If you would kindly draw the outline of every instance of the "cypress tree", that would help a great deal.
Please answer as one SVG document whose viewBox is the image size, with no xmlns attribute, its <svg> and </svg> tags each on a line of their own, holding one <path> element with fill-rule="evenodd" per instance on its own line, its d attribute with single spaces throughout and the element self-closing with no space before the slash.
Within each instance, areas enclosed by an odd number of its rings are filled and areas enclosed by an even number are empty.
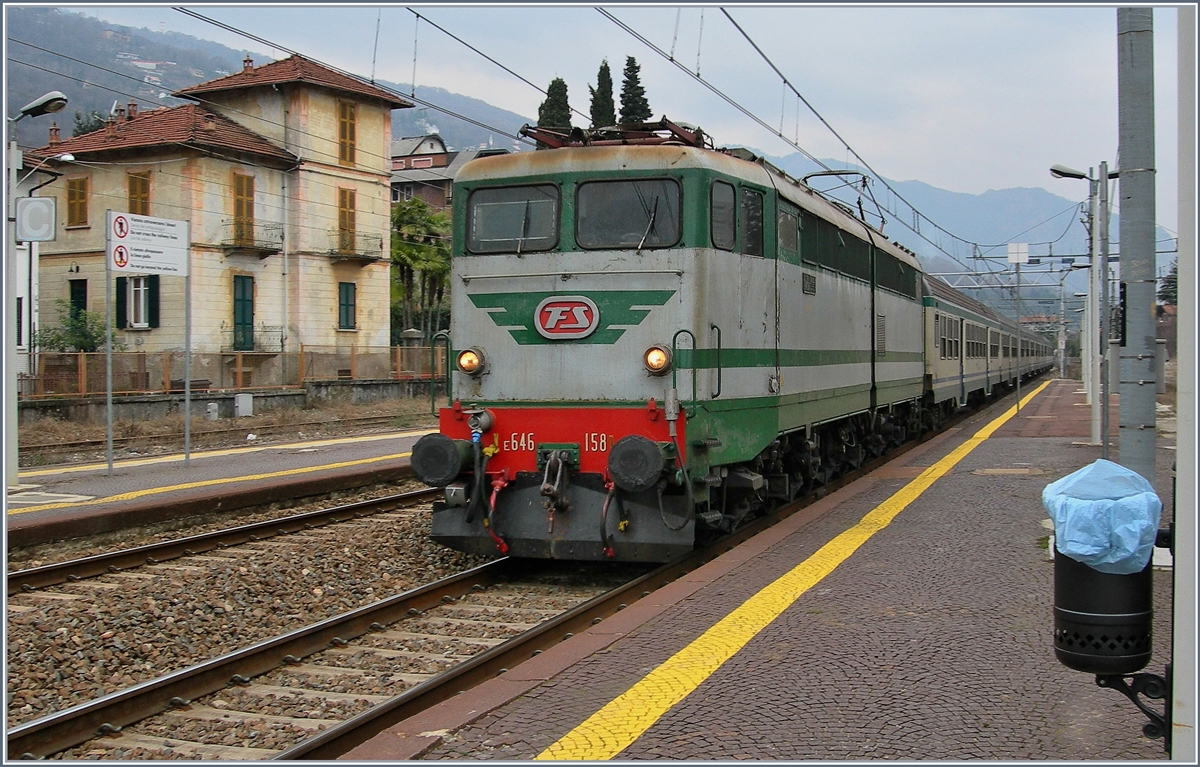
<svg viewBox="0 0 1200 767">
<path fill-rule="evenodd" d="M 620 122 L 624 124 L 645 122 L 651 118 L 652 112 L 645 96 L 644 90 L 640 83 L 640 67 L 633 56 L 628 56 L 624 70 L 624 76 L 620 100 Z"/>
<path fill-rule="evenodd" d="M 597 84 L 595 88 L 589 87 L 591 96 L 590 115 L 592 129 L 616 125 L 617 121 L 613 96 L 613 84 L 610 69 L 606 58 L 600 66 L 597 77 Z"/>
<path fill-rule="evenodd" d="M 571 128 L 571 113 L 568 101 L 567 85 L 562 78 L 554 78 L 549 85 L 547 91 L 547 97 L 538 108 L 538 125 L 544 127 Z"/>
</svg>

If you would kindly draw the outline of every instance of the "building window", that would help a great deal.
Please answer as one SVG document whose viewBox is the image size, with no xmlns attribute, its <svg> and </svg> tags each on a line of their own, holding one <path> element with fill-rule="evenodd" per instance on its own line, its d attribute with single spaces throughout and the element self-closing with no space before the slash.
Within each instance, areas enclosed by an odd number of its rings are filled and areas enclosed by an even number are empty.
<svg viewBox="0 0 1200 767">
<path fill-rule="evenodd" d="M 118 329 L 146 329 L 159 327 L 159 275 L 147 275 L 147 276 L 116 277 L 115 292 L 116 314 L 116 324 Z"/>
<path fill-rule="evenodd" d="M 350 102 L 338 101 L 338 126 L 339 164 L 353 165 L 355 161 L 356 133 L 356 105 Z"/>
<path fill-rule="evenodd" d="M 254 176 L 234 173 L 234 241 L 236 245 L 244 246 L 253 244 L 254 240 L 255 217 L 254 200 Z"/>
<path fill-rule="evenodd" d="M 415 169 L 420 168 L 433 168 L 433 157 L 418 157 L 411 160 L 411 167 Z"/>
<path fill-rule="evenodd" d="M 72 312 L 80 312 L 87 311 L 88 303 L 88 291 L 86 279 L 69 279 L 69 301 Z"/>
<path fill-rule="evenodd" d="M 338 282 L 338 328 L 342 330 L 352 330 L 356 328 L 356 284 L 349 282 Z"/>
<path fill-rule="evenodd" d="M 88 201 L 89 181 L 87 177 L 67 179 L 67 227 L 88 226 Z"/>
<path fill-rule="evenodd" d="M 150 185 L 148 172 L 127 174 L 128 190 L 128 212 L 135 215 L 150 216 L 149 199 L 149 191 Z"/>
<path fill-rule="evenodd" d="M 354 253 L 355 245 L 356 221 L 356 192 L 352 189 L 338 188 L 338 253 Z"/>
</svg>

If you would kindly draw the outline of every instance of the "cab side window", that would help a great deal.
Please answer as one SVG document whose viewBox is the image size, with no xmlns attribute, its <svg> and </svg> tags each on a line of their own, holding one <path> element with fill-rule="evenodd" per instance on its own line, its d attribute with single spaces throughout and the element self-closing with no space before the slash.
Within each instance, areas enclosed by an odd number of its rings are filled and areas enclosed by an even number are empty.
<svg viewBox="0 0 1200 767">
<path fill-rule="evenodd" d="M 713 247 L 731 251 L 735 248 L 735 188 L 730 184 L 718 181 L 712 184 L 711 194 L 710 230 Z"/>
<path fill-rule="evenodd" d="M 756 191 L 742 188 L 741 193 L 740 216 L 740 225 L 742 236 L 741 252 L 749 256 L 764 256 L 763 195 Z"/>
</svg>

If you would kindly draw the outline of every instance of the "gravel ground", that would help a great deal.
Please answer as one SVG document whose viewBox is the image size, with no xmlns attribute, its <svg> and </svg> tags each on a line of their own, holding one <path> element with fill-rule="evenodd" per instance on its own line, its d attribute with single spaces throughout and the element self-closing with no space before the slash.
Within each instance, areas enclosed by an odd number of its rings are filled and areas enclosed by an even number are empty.
<svg viewBox="0 0 1200 767">
<path fill-rule="evenodd" d="M 483 560 L 446 549 L 428 540 L 428 510 L 405 510 L 94 579 L 10 597 L 7 627 L 7 723 L 12 726 L 231 651 L 479 564 Z"/>
</svg>

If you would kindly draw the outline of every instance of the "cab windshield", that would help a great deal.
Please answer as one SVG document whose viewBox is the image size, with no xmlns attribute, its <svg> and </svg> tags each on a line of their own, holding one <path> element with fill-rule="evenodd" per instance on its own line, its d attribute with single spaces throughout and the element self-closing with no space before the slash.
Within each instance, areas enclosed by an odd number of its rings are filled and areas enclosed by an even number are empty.
<svg viewBox="0 0 1200 767">
<path fill-rule="evenodd" d="M 468 199 L 467 224 L 467 250 L 473 253 L 518 253 L 551 250 L 558 242 L 559 188 L 552 184 L 536 185 L 475 189 Z"/>
<path fill-rule="evenodd" d="M 576 209 L 576 238 L 579 246 L 590 249 L 605 248 L 655 248 L 670 247 L 679 241 L 681 234 L 681 195 L 679 183 L 671 178 L 586 182 L 578 186 Z"/>
</svg>

